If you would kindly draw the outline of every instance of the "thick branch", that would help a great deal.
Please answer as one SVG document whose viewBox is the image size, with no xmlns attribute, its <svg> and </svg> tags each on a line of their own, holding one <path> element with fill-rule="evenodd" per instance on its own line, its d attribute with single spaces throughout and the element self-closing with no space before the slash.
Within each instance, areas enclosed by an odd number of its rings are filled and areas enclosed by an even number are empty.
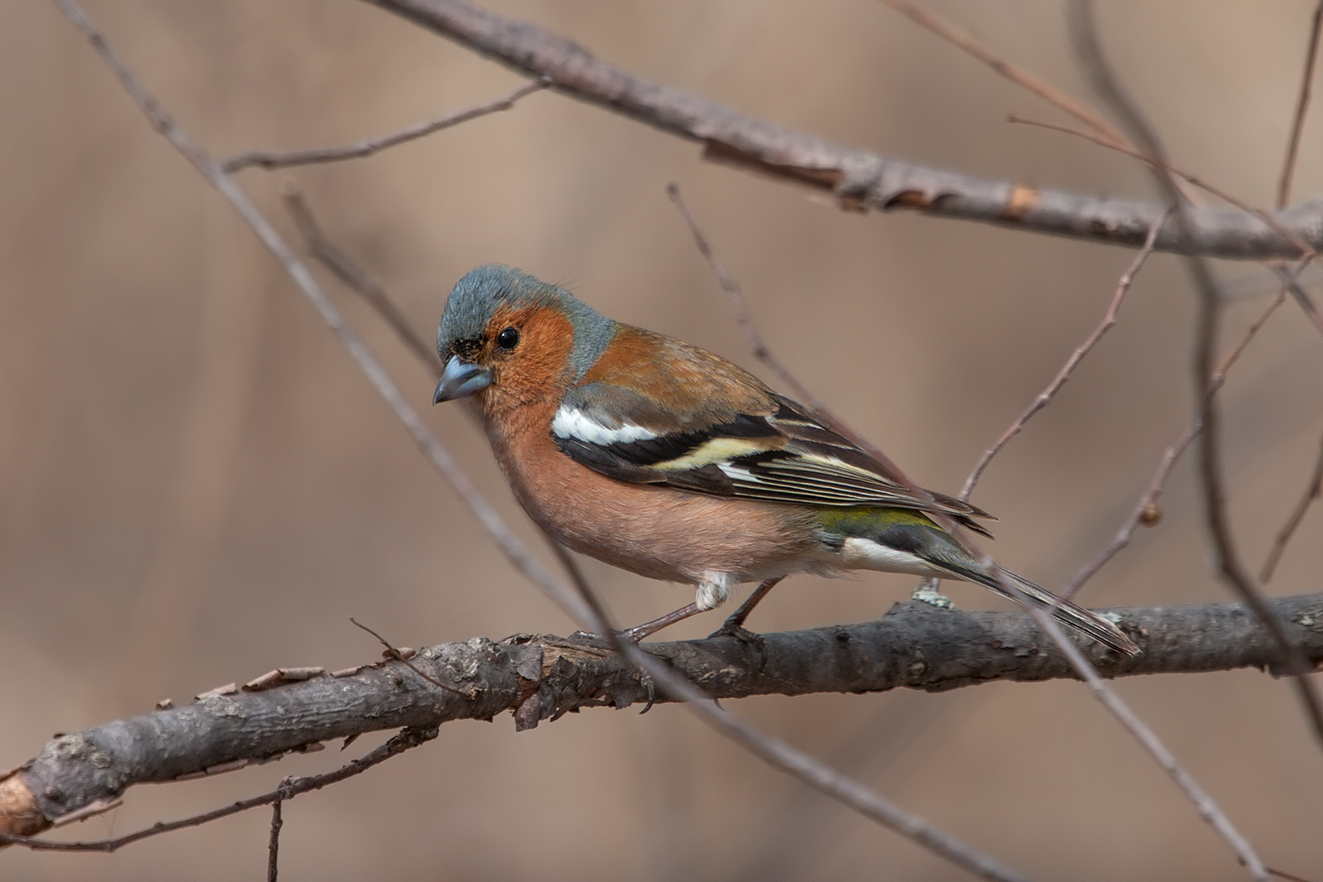
<svg viewBox="0 0 1323 882">
<path fill-rule="evenodd" d="M 190 703 L 56 737 L 34 758 L 0 781 L 0 834 L 31 836 L 97 805 L 108 805 L 133 784 L 176 780 L 234 769 L 371 731 L 429 727 L 460 719 L 489 719 L 510 710 L 520 730 L 585 708 L 668 701 L 640 673 L 596 641 L 520 635 L 498 643 L 482 638 L 434 646 L 415 655 L 409 663 L 452 689 L 439 689 L 398 661 L 383 662 L 335 675 L 309 675 L 309 669 L 291 669 L 291 678 L 267 675 L 244 687 L 215 690 Z M 901 687 L 937 692 L 997 680 L 1034 681 L 1075 677 L 1067 661 L 1022 612 L 959 612 L 912 602 L 897 604 L 880 621 L 767 635 L 761 647 L 724 639 L 649 644 L 646 648 L 716 698 L 824 692 L 877 692 Z M 1106 677 L 1273 667 L 1278 654 L 1276 644 L 1241 603 L 1116 610 L 1124 628 L 1144 649 L 1144 655 L 1124 659 L 1090 643 L 1094 663 Z M 1323 663 L 1323 597 L 1322 593 L 1271 601 L 1307 658 L 1316 666 Z"/>
<path fill-rule="evenodd" d="M 1137 247 L 1168 209 L 1161 204 L 1092 197 L 1004 181 L 994 181 L 889 159 L 873 153 L 837 146 L 818 137 L 775 126 L 670 87 L 638 78 L 596 58 L 575 43 L 526 23 L 509 20 L 454 0 L 368 0 L 521 72 L 550 78 L 556 90 L 686 139 L 703 142 L 705 157 L 835 193 L 844 208 L 855 210 L 909 208 L 933 214 Z M 1184 233 L 1164 228 L 1155 245 L 1159 251 L 1180 250 L 1228 258 L 1257 259 L 1298 256 L 1301 249 L 1259 218 L 1238 210 L 1190 209 Z M 1323 249 L 1323 202 L 1315 201 L 1272 215 L 1275 221 L 1315 249 Z"/>
</svg>

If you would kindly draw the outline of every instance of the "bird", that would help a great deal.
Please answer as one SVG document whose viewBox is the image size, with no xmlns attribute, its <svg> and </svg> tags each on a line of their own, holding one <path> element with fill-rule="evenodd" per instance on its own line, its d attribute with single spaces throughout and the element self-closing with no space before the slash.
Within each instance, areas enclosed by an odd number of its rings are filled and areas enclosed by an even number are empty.
<svg viewBox="0 0 1323 882">
<path fill-rule="evenodd" d="M 715 634 L 757 638 L 742 627 L 748 614 L 777 582 L 794 573 L 838 574 L 867 570 L 967 581 L 1047 611 L 1061 622 L 1118 652 L 1133 656 L 1141 650 L 1114 623 L 1000 567 L 990 567 L 939 522 L 945 518 L 986 537 L 989 514 L 965 501 L 919 488 L 813 413 L 726 359 L 686 342 L 609 319 L 571 293 L 509 266 L 492 264 L 472 269 L 455 284 L 444 307 L 436 342 L 443 367 L 433 404 L 471 396 L 479 403 L 486 437 L 516 499 L 527 514 L 556 541 L 578 552 L 647 578 L 694 585 L 693 603 L 622 633 L 635 642 L 681 619 L 722 605 L 739 582 L 761 584 Z"/>
</svg>

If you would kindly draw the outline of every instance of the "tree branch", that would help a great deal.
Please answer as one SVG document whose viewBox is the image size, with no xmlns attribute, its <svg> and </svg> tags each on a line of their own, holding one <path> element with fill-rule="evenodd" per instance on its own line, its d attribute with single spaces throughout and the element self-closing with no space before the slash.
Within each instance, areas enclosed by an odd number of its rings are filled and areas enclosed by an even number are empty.
<svg viewBox="0 0 1323 882">
<path fill-rule="evenodd" d="M 1018 229 L 1138 247 L 1167 210 L 1163 204 L 1100 198 L 1004 181 L 994 181 L 894 160 L 869 152 L 842 147 L 808 134 L 776 126 L 658 83 L 644 80 L 600 60 L 571 41 L 528 24 L 503 18 L 455 0 L 367 0 L 516 70 L 553 79 L 552 89 L 705 146 L 703 157 L 834 193 L 843 209 L 860 211 L 908 208 L 940 216 L 986 222 Z M 1296 257 L 1301 252 L 1295 237 L 1317 250 L 1323 248 L 1323 202 L 1314 201 L 1270 215 L 1273 223 L 1293 234 L 1289 238 L 1258 217 L 1234 210 L 1187 209 L 1185 230 L 1165 228 L 1155 244 L 1156 249 L 1241 259 Z"/>
<path fill-rule="evenodd" d="M 439 689 L 396 659 L 294 681 L 262 676 L 246 686 L 211 690 L 187 706 L 167 708 L 56 737 L 38 755 L 0 781 L 0 838 L 34 847 L 52 847 L 28 838 L 76 812 L 114 800 L 135 784 L 179 780 L 267 761 L 332 740 L 388 729 L 425 729 L 461 719 L 489 720 L 510 710 L 520 731 L 583 709 L 671 701 L 649 679 L 596 640 L 517 635 L 499 643 L 482 638 L 438 645 L 418 652 L 409 663 L 455 691 Z M 1000 680 L 1027 682 L 1077 677 L 1070 664 L 1022 612 L 960 612 L 910 602 L 897 604 L 879 621 L 767 635 L 761 649 L 728 638 L 648 644 L 646 650 L 717 699 L 770 694 L 857 693 L 906 688 L 936 692 Z M 1091 645 L 1086 649 L 1106 677 L 1218 671 L 1249 667 L 1273 669 L 1279 656 L 1275 642 L 1242 603 L 1116 610 L 1126 630 L 1144 647 L 1144 655 L 1126 659 Z M 1270 601 L 1304 655 L 1315 665 L 1323 663 L 1323 593 Z M 80 850 L 104 850 L 104 845 L 86 843 Z"/>
</svg>

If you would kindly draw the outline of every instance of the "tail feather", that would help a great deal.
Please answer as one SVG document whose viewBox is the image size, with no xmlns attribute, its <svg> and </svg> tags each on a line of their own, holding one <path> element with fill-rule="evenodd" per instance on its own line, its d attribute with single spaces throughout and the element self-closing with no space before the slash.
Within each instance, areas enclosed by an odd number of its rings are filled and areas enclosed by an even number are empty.
<svg viewBox="0 0 1323 882">
<path fill-rule="evenodd" d="M 913 549 L 921 558 L 956 578 L 981 584 L 1006 597 L 1044 610 L 1062 623 L 1119 652 L 1132 656 L 1140 655 L 1141 649 L 1114 624 L 1095 613 L 1057 596 L 1013 572 L 1001 570 L 1023 597 L 1018 597 L 1008 590 L 945 531 L 934 529 L 928 532 L 927 541 Z"/>
<path fill-rule="evenodd" d="M 946 576 L 983 585 L 1008 598 L 1046 611 L 1060 622 L 1119 652 L 1132 656 L 1140 654 L 1141 649 L 1115 625 L 1097 614 L 1059 597 L 1016 574 L 1003 569 L 1001 573 L 1010 581 L 1021 597 L 1004 587 L 961 543 L 923 514 L 891 509 L 870 509 L 854 520 L 838 516 L 831 525 L 845 536 L 860 536 L 877 548 L 887 552 L 865 566 L 880 570 Z"/>
<path fill-rule="evenodd" d="M 1141 653 L 1141 649 L 1115 625 L 1098 614 L 1059 597 L 1015 573 L 1002 571 L 1030 604 L 1049 613 L 1060 622 L 1117 651 L 1133 657 Z M 962 578 L 974 580 L 1011 599 L 1023 602 L 1021 598 L 1013 596 L 994 578 L 978 573 L 960 574 Z"/>
</svg>

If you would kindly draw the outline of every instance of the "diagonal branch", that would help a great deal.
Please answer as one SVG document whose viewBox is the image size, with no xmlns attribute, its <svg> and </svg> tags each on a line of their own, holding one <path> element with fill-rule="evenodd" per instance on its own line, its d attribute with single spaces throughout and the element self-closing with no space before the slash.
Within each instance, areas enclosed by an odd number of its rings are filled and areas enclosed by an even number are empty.
<svg viewBox="0 0 1323 882">
<path fill-rule="evenodd" d="M 1323 0 L 1320 0 L 1314 12 L 1302 79 L 1282 170 L 1279 181 L 1277 196 L 1277 208 L 1284 208 L 1289 200 L 1293 176 L 1306 113 L 1311 99 L 1312 85 L 1318 57 L 1320 38 L 1323 34 Z"/>
<path fill-rule="evenodd" d="M 1033 416 L 1049 404 L 1068 380 L 1076 368 L 1109 330 L 1116 324 L 1120 308 L 1137 273 L 1151 253 L 1162 226 L 1160 221 L 1150 232 L 1144 244 L 1118 281 L 1112 297 L 1101 321 L 1090 334 L 1072 353 L 1049 384 L 982 454 L 967 478 L 958 495 L 959 499 L 967 501 L 982 473 L 1004 446 L 1019 433 Z"/>
<path fill-rule="evenodd" d="M 1138 247 L 1167 209 L 1154 203 L 1099 198 L 1005 181 L 996 181 L 894 160 L 874 153 L 842 147 L 808 134 L 772 125 L 662 84 L 644 80 L 599 59 L 571 41 L 526 23 L 507 19 L 456 0 L 366 0 L 517 70 L 554 79 L 553 89 L 685 139 L 704 144 L 704 157 L 835 194 L 842 208 L 850 210 L 912 209 L 938 216 L 980 221 L 1018 229 Z M 1323 204 L 1310 203 L 1272 215 L 1273 222 L 1292 232 L 1290 239 L 1259 218 L 1228 210 L 1189 209 L 1184 236 L 1166 228 L 1155 244 L 1157 251 L 1181 251 L 1241 259 L 1298 256 L 1296 237 L 1315 249 L 1323 247 Z"/>
</svg>

